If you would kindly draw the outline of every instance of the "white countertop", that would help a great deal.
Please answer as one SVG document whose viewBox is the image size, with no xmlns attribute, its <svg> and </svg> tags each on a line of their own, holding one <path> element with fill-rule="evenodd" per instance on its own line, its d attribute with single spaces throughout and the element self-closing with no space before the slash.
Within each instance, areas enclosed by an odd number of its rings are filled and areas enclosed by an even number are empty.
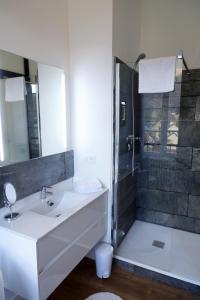
<svg viewBox="0 0 200 300">
<path fill-rule="evenodd" d="M 11 222 L 10 223 L 4 220 L 4 216 L 9 212 L 8 208 L 4 208 L 0 209 L 0 229 L 3 235 L 3 230 L 15 233 L 26 237 L 32 239 L 36 242 L 55 228 L 80 210 L 87 205 L 92 202 L 107 191 L 107 189 L 101 189 L 103 190 L 98 192 L 87 194 L 85 194 L 84 200 L 77 205 L 63 213 L 60 217 L 50 217 L 46 215 L 41 215 L 30 210 L 41 202 L 40 197 L 40 192 L 31 195 L 21 200 L 17 201 L 12 211 L 21 213 L 20 217 L 19 217 Z M 73 187 L 71 180 L 67 180 L 59 183 L 53 186 L 53 191 L 54 197 L 66 191 L 74 192 Z"/>
</svg>

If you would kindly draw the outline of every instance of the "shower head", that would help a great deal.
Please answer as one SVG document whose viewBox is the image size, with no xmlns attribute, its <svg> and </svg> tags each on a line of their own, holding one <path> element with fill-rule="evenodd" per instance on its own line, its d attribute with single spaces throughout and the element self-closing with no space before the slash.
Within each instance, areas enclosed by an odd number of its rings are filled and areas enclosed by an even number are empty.
<svg viewBox="0 0 200 300">
<path fill-rule="evenodd" d="M 146 58 L 146 54 L 145 53 L 141 53 L 138 57 L 136 61 L 135 60 L 134 68 L 136 69 L 137 66 L 140 60 Z"/>
<path fill-rule="evenodd" d="M 138 64 L 140 60 L 146 58 L 146 54 L 145 53 L 141 53 L 138 57 L 135 63 Z"/>
</svg>

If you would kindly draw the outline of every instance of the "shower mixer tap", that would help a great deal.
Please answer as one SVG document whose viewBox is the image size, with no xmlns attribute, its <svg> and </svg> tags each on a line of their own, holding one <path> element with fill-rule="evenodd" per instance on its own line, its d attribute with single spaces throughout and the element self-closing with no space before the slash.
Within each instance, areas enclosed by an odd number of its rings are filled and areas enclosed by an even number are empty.
<svg viewBox="0 0 200 300">
<path fill-rule="evenodd" d="M 129 152 L 133 150 L 134 139 L 134 135 L 129 135 L 129 137 L 128 135 L 126 139 L 127 143 L 127 151 Z"/>
</svg>

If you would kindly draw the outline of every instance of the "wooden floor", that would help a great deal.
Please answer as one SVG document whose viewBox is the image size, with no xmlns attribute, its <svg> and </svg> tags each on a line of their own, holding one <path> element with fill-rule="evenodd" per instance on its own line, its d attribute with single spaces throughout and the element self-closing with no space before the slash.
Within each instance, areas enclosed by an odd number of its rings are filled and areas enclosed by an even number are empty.
<svg viewBox="0 0 200 300">
<path fill-rule="evenodd" d="M 76 268 L 47 300 L 83 300 L 93 293 L 105 291 L 108 292 L 112 292 L 120 296 L 124 300 L 195 300 L 200 299 L 200 296 L 194 295 L 185 291 L 170 287 L 170 286 L 153 281 L 128 272 L 115 265 L 113 266 L 112 275 L 109 279 L 103 280 L 96 278 L 95 267 L 94 262 L 88 259 L 84 259 Z"/>
</svg>

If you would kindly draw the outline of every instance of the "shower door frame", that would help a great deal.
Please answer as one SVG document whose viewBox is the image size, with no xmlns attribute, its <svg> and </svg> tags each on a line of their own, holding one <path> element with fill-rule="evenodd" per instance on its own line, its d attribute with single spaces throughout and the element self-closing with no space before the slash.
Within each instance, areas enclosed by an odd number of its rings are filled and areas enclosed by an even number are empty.
<svg viewBox="0 0 200 300">
<path fill-rule="evenodd" d="M 117 233 L 118 229 L 117 222 L 118 212 L 117 205 L 118 177 L 118 173 L 119 151 L 119 100 L 120 102 L 119 89 L 120 81 L 119 74 L 120 62 L 117 57 L 114 60 L 114 89 L 113 106 L 114 110 L 113 115 L 113 146 L 113 195 L 113 200 L 112 221 L 112 243 L 115 251 L 117 247 Z"/>
<path fill-rule="evenodd" d="M 112 217 L 112 232 L 111 237 L 114 250 L 116 250 L 118 246 L 118 229 L 119 231 L 118 224 L 118 191 L 119 159 L 119 153 L 120 121 L 120 64 L 128 65 L 122 61 L 118 58 L 114 56 L 114 69 L 113 80 L 114 84 L 113 93 L 113 182 L 113 194 Z M 134 143 L 135 139 L 134 130 L 134 110 L 133 99 L 132 101 L 133 123 L 133 132 L 132 136 L 133 142 L 132 165 L 131 173 L 134 174 Z M 132 83 L 132 92 L 133 90 L 133 81 Z M 133 98 L 133 93 L 132 96 Z"/>
</svg>

